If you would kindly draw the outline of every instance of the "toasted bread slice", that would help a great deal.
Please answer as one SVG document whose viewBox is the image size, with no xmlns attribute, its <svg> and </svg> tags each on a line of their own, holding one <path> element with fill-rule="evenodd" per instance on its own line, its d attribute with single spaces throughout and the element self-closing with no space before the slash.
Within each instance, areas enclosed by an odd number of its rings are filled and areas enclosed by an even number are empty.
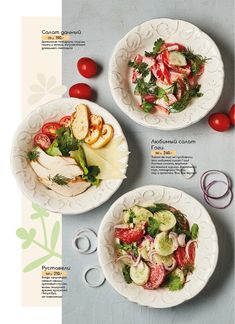
<svg viewBox="0 0 235 324">
<path fill-rule="evenodd" d="M 112 126 L 108 124 L 104 124 L 101 132 L 100 136 L 97 141 L 93 144 L 90 146 L 94 149 L 98 149 L 102 147 L 103 147 L 108 144 L 113 137 L 114 131 Z"/>
<path fill-rule="evenodd" d="M 89 118 L 89 129 L 87 137 L 85 138 L 85 142 L 90 145 L 96 142 L 100 136 L 102 130 L 103 124 L 103 120 L 101 116 L 97 115 L 91 114 Z"/>
<path fill-rule="evenodd" d="M 75 114 L 72 118 L 72 124 L 71 122 L 72 128 L 72 132 L 76 139 L 81 140 L 86 139 L 84 138 L 88 135 L 89 127 L 89 110 L 87 106 L 83 104 L 79 104 L 75 109 L 76 109 L 76 113 Z"/>
</svg>

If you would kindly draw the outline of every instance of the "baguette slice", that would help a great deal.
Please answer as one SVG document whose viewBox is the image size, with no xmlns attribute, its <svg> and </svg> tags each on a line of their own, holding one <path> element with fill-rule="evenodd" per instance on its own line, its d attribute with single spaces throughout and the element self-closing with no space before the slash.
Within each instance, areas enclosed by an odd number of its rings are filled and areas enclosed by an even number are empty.
<svg viewBox="0 0 235 324">
<path fill-rule="evenodd" d="M 90 145 L 96 142 L 100 136 L 102 130 L 103 124 L 103 120 L 101 116 L 97 115 L 91 114 L 89 118 L 90 125 L 89 123 L 89 129 L 87 137 L 85 138 L 85 142 Z"/>
<path fill-rule="evenodd" d="M 79 140 L 83 140 L 88 135 L 89 127 L 89 110 L 87 106 L 83 104 L 79 104 L 76 108 L 75 107 L 76 111 L 74 115 L 72 117 L 72 124 L 71 122 L 72 127 L 72 131 L 75 138 Z"/>
<path fill-rule="evenodd" d="M 90 146 L 94 149 L 98 149 L 108 144 L 113 137 L 114 131 L 112 126 L 108 124 L 104 124 L 101 132 L 100 136 L 97 141 L 93 144 Z"/>
</svg>

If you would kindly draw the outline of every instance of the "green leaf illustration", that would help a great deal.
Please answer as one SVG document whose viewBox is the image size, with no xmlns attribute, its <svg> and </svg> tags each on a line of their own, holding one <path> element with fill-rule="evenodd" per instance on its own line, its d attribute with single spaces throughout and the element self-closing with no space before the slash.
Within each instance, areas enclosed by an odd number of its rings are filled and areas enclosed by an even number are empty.
<svg viewBox="0 0 235 324">
<path fill-rule="evenodd" d="M 20 239 L 25 240 L 28 238 L 28 232 L 25 228 L 21 227 L 22 228 L 18 228 L 16 232 L 16 234 Z"/>
<path fill-rule="evenodd" d="M 35 269 L 40 266 L 44 263 L 51 258 L 51 254 L 48 254 L 40 258 L 35 260 L 27 265 L 23 270 L 23 272 L 29 272 Z"/>
<path fill-rule="evenodd" d="M 35 214 L 34 212 L 31 216 L 31 219 L 37 219 L 41 217 L 47 217 L 49 216 L 49 212 L 48 212 L 44 209 L 42 208 L 38 205 L 34 203 L 32 203 L 32 205 L 33 209 L 37 212 Z"/>
<path fill-rule="evenodd" d="M 55 248 L 58 240 L 60 229 L 60 224 L 58 221 L 56 222 L 55 223 L 52 230 L 51 237 L 51 249 L 54 251 Z"/>
<path fill-rule="evenodd" d="M 28 237 L 26 241 L 25 239 L 25 242 L 22 243 L 22 247 L 23 249 L 27 249 L 32 243 L 36 235 L 36 230 L 33 228 L 31 228 L 28 233 Z"/>
<path fill-rule="evenodd" d="M 27 249 L 32 243 L 34 239 L 36 234 L 36 230 L 33 228 L 32 228 L 28 231 L 24 228 L 23 227 L 18 229 L 17 228 L 16 235 L 25 242 L 22 243 L 22 248 L 25 249 Z"/>
</svg>

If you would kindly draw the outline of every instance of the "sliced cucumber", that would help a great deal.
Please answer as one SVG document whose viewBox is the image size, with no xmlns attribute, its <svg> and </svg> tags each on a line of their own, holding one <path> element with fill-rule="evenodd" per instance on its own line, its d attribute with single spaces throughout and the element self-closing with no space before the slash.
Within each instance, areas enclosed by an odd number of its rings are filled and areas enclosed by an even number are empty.
<svg viewBox="0 0 235 324">
<path fill-rule="evenodd" d="M 165 256 L 161 256 L 157 254 L 154 254 L 152 258 L 154 262 L 154 263 L 159 264 L 161 263 L 166 266 L 169 267 L 171 266 L 173 262 L 173 258 L 172 255 Z"/>
<path fill-rule="evenodd" d="M 159 228 L 161 232 L 162 231 L 167 231 L 171 229 L 175 226 L 176 222 L 176 219 L 173 213 L 167 210 L 162 210 L 164 211 L 161 211 L 154 213 L 154 217 L 160 224 Z"/>
<path fill-rule="evenodd" d="M 172 51 L 170 52 L 169 53 L 169 62 L 171 65 L 180 66 L 186 66 L 187 64 L 187 62 L 185 56 L 180 52 L 176 51 Z"/>
<path fill-rule="evenodd" d="M 139 206 L 135 206 L 131 208 L 132 211 L 135 215 L 136 216 L 133 220 L 134 224 L 136 224 L 136 225 L 144 221 L 148 221 L 149 217 L 151 217 L 154 215 L 151 212 L 143 207 Z"/>
<path fill-rule="evenodd" d="M 165 90 L 166 93 L 172 93 L 173 91 L 173 87 L 168 85 L 166 85 L 159 81 L 156 81 L 156 85 L 161 88 Z"/>
<path fill-rule="evenodd" d="M 134 283 L 141 286 L 144 285 L 148 281 L 150 273 L 150 270 L 146 263 L 145 263 L 142 261 L 141 260 L 137 266 L 131 266 L 130 271 L 130 276 Z"/>
<path fill-rule="evenodd" d="M 154 247 L 157 252 L 160 256 L 168 256 L 172 254 L 174 252 L 175 248 L 173 242 L 173 240 L 169 238 L 167 233 L 165 232 L 160 232 L 156 237 L 154 241 Z"/>
<path fill-rule="evenodd" d="M 151 78 L 151 72 L 149 72 L 144 78 L 144 82 L 149 83 Z"/>
</svg>

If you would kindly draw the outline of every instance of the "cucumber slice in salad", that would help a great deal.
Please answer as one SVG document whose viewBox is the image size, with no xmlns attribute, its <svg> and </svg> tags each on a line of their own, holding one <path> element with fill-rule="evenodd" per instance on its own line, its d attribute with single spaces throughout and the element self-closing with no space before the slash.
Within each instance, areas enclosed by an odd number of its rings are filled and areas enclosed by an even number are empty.
<svg viewBox="0 0 235 324">
<path fill-rule="evenodd" d="M 172 51 L 170 52 L 169 53 L 169 62 L 171 65 L 180 66 L 186 66 L 187 64 L 187 62 L 185 56 L 180 52 L 176 51 Z"/>
<path fill-rule="evenodd" d="M 160 231 L 167 231 L 171 229 L 175 226 L 176 222 L 176 219 L 173 213 L 167 210 L 162 210 L 164 211 L 161 211 L 154 213 L 154 218 L 158 221 L 160 225 L 159 226 Z"/>
<path fill-rule="evenodd" d="M 156 237 L 154 241 L 154 247 L 157 253 L 161 256 L 168 256 L 172 254 L 174 252 L 175 248 L 174 243 L 173 245 L 173 240 L 169 238 L 168 234 L 165 232 L 160 232 Z"/>
<path fill-rule="evenodd" d="M 138 285 L 140 286 L 144 285 L 148 281 L 150 273 L 150 270 L 146 263 L 145 263 L 142 261 L 141 260 L 137 266 L 131 266 L 130 269 L 130 276 L 133 282 Z"/>
<path fill-rule="evenodd" d="M 185 281 L 185 277 L 184 274 L 182 270 L 178 268 L 175 269 L 175 270 L 171 272 L 172 277 L 173 276 L 176 276 L 180 278 L 180 281 L 183 285 Z"/>
<path fill-rule="evenodd" d="M 157 254 L 154 254 L 152 258 L 154 262 L 154 263 L 159 264 L 163 264 L 165 266 L 170 267 L 173 263 L 173 257 L 172 255 L 166 256 L 161 256 Z"/>
<path fill-rule="evenodd" d="M 140 223 L 144 221 L 148 221 L 149 217 L 152 217 L 153 215 L 152 213 L 143 207 L 139 206 L 135 206 L 131 208 L 132 212 L 134 213 L 136 217 L 133 218 L 133 220 L 134 224 L 138 225 Z"/>
</svg>

